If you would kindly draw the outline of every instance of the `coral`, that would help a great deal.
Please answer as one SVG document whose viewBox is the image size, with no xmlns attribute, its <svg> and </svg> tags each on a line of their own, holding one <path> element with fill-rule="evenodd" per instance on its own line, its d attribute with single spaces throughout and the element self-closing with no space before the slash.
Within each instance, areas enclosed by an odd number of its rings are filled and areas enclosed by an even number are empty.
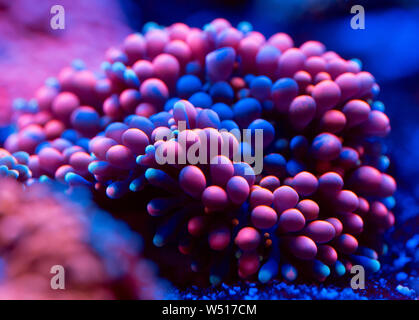
<svg viewBox="0 0 419 320">
<path fill-rule="evenodd" d="M 74 191 L 72 196 L 65 195 L 63 190 L 53 192 L 51 187 L 37 182 L 26 188 L 9 178 L 1 178 L 0 183 L 0 256 L 2 267 L 1 272 L 0 299 L 154 299 L 163 297 L 162 283 L 156 276 L 154 267 L 141 256 L 142 239 L 131 231 L 124 223 L 113 219 L 110 215 L 96 207 L 86 196 L 83 190 Z M 64 268 L 64 289 L 52 289 L 52 279 L 56 271 L 50 272 L 53 266 L 58 265 Z"/>
<path fill-rule="evenodd" d="M 236 30 L 225 19 L 216 19 L 201 30 L 180 23 L 164 28 L 154 26 L 126 38 L 121 48 L 112 48 L 107 51 L 101 74 L 94 74 L 79 63 L 62 70 L 57 79 L 40 88 L 31 103 L 17 102 L 15 122 L 18 130 L 6 139 L 5 146 L 3 172 L 27 183 L 53 178 L 71 186 L 86 185 L 111 198 L 121 198 L 134 191 L 140 197 L 151 197 L 146 210 L 159 224 L 152 242 L 158 247 L 174 242 L 182 253 L 192 256 L 192 270 L 209 275 L 208 279 L 214 285 L 237 276 L 265 283 L 277 277 L 292 281 L 299 277 L 321 281 L 342 277 L 355 264 L 362 264 L 370 274 L 381 269 L 377 258 L 383 251 L 382 234 L 394 224 L 393 206 L 396 181 L 386 172 L 389 162 L 382 139 L 390 132 L 389 119 L 374 101 L 380 89 L 371 73 L 362 70 L 357 60 L 346 60 L 317 41 L 309 41 L 296 48 L 288 34 L 278 33 L 268 38 L 242 24 Z M 17 168 L 16 152 L 25 152 L 25 162 Z M 148 191 L 150 186 L 159 191 L 157 196 Z"/>
</svg>

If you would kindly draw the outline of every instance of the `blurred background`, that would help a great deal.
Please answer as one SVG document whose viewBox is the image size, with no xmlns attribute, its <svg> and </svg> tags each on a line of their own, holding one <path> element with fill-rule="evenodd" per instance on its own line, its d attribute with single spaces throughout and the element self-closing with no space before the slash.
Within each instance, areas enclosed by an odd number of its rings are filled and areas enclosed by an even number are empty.
<svg viewBox="0 0 419 320">
<path fill-rule="evenodd" d="M 391 120 L 392 132 L 388 139 L 392 164 L 391 170 L 398 180 L 396 237 L 403 242 L 419 231 L 419 106 L 419 0 L 258 0 L 89 0 L 45 0 L 41 1 L 21 0 L 0 0 L 0 122 L 5 126 L 10 116 L 13 99 L 21 97 L 29 100 L 46 79 L 57 74 L 61 68 L 69 64 L 75 59 L 82 59 L 90 69 L 98 70 L 106 49 L 111 46 L 120 44 L 126 35 L 134 31 L 142 31 L 145 23 L 152 21 L 160 25 L 169 25 L 175 22 L 183 22 L 191 26 L 201 27 L 218 17 L 226 18 L 235 26 L 242 21 L 249 21 L 254 28 L 268 37 L 277 32 L 288 32 L 298 46 L 309 39 L 323 42 L 329 50 L 337 51 L 344 59 L 359 58 L 364 68 L 375 76 L 382 90 L 378 99 L 384 103 L 386 111 Z M 65 7 L 66 21 L 66 30 L 51 30 L 50 25 L 50 7 L 55 4 L 61 4 Z M 350 25 L 352 16 L 350 8 L 354 5 L 362 5 L 365 9 L 365 30 L 353 30 Z"/>
</svg>

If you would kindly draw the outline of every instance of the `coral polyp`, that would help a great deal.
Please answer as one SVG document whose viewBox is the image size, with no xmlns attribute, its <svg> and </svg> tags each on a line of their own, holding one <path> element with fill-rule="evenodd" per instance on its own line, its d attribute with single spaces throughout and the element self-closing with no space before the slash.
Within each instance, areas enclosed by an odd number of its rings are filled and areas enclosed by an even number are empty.
<svg viewBox="0 0 419 320">
<path fill-rule="evenodd" d="M 394 224 L 393 206 L 396 182 L 386 171 L 389 165 L 383 138 L 390 133 L 389 118 L 373 104 L 380 90 L 372 74 L 361 69 L 358 60 L 346 60 L 317 41 L 308 41 L 297 47 L 289 34 L 277 33 L 268 38 L 259 32 L 233 27 L 227 20 L 217 19 L 200 29 L 177 23 L 165 28 L 157 27 L 127 37 L 121 47 L 108 49 L 101 73 L 94 73 L 77 65 L 63 69 L 54 83 L 50 82 L 38 90 L 32 103 L 21 102 L 15 120 L 18 130 L 9 136 L 2 151 L 1 174 L 13 177 L 29 185 L 38 180 L 56 179 L 70 186 L 85 185 L 112 198 L 122 198 L 133 191 L 138 198 L 148 198 L 147 212 L 158 225 L 152 242 L 158 248 L 170 243 L 191 259 L 191 270 L 207 274 L 211 284 L 238 277 L 265 283 L 276 277 L 292 281 L 297 278 L 321 281 L 342 277 L 353 265 L 360 264 L 370 273 L 380 269 L 379 256 L 385 250 L 380 236 Z M 142 213 L 145 208 L 134 208 Z"/>
</svg>

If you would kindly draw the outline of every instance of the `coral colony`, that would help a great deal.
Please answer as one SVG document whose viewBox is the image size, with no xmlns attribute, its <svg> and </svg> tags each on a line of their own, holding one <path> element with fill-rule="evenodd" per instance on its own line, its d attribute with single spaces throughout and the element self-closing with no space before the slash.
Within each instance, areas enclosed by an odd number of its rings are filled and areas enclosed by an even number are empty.
<svg viewBox="0 0 419 320">
<path fill-rule="evenodd" d="M 72 196 L 77 198 L 77 203 L 70 197 L 55 191 L 43 184 L 33 184 L 25 189 L 13 180 L 1 180 L 0 185 L 0 228 L 1 266 L 0 299 L 152 299 L 161 298 L 161 289 L 153 267 L 139 255 L 142 245 L 142 241 L 139 235 L 133 233 L 124 223 L 116 221 L 106 213 L 96 208 L 82 193 L 78 192 Z M 49 272 L 53 266 L 62 266 L 65 271 L 65 290 L 51 290 L 51 279 L 53 275 Z"/>
<path fill-rule="evenodd" d="M 352 265 L 361 265 L 370 273 L 380 269 L 378 258 L 386 249 L 380 235 L 394 224 L 393 210 L 396 181 L 385 172 L 390 164 L 382 140 L 390 131 L 389 119 L 373 101 L 380 91 L 373 76 L 362 69 L 359 60 L 346 60 L 317 41 L 308 41 L 297 47 L 288 34 L 278 33 L 266 38 L 247 23 L 241 23 L 236 29 L 225 19 L 217 19 L 200 29 L 177 23 L 165 28 L 148 24 L 143 33 L 130 34 L 119 48 L 109 48 L 100 73 L 90 72 L 80 60 L 62 70 L 55 81 L 50 80 L 36 92 L 35 99 L 28 101 L 18 100 L 15 104 L 16 131 L 8 137 L 1 152 L 0 173 L 29 185 L 37 181 L 57 180 L 71 187 L 82 185 L 113 198 L 121 198 L 133 192 L 139 198 L 150 197 L 146 209 L 151 219 L 159 222 L 152 242 L 157 248 L 174 243 L 180 252 L 191 259 L 191 271 L 205 272 L 211 284 L 238 278 L 265 283 L 273 279 L 322 281 L 341 277 L 349 273 Z M 159 192 L 146 192 L 151 187 Z"/>
</svg>

